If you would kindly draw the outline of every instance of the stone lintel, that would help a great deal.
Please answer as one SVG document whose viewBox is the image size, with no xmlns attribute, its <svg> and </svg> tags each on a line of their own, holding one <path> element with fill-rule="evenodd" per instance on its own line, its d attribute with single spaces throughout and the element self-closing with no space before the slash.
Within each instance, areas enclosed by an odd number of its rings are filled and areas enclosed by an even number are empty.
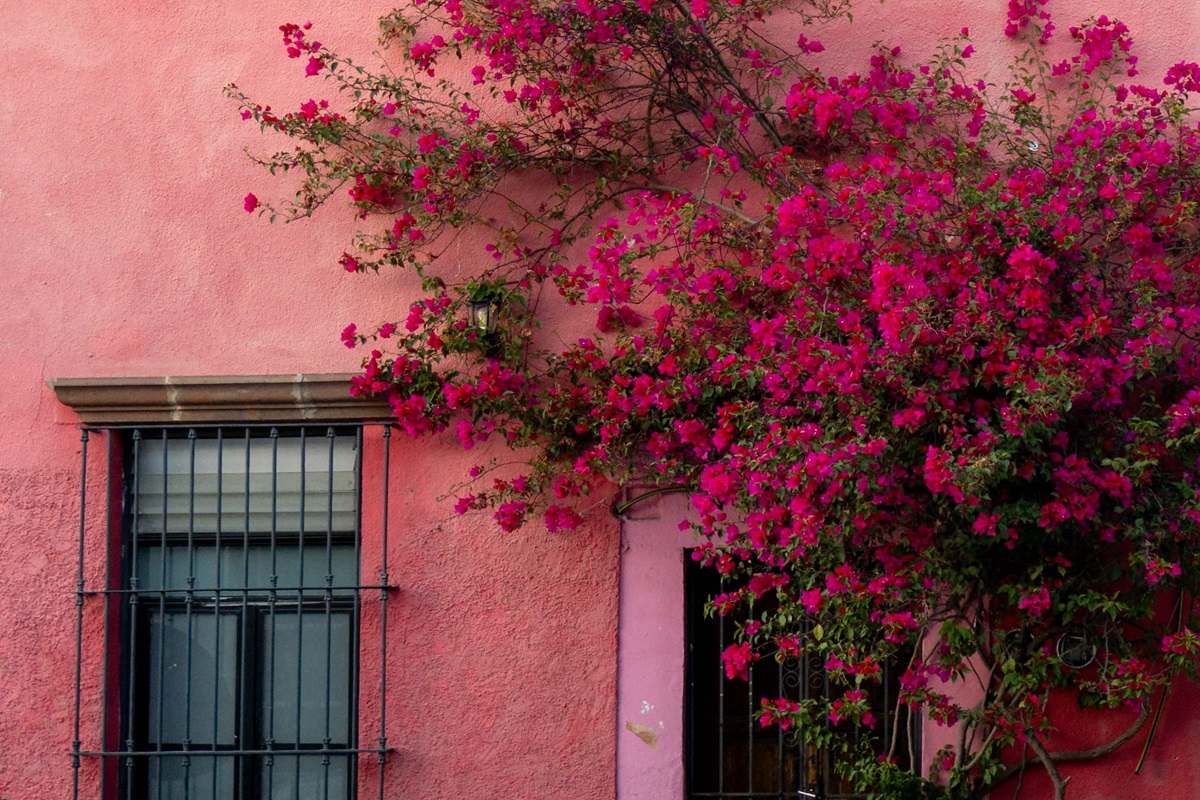
<svg viewBox="0 0 1200 800">
<path fill-rule="evenodd" d="M 73 409 L 84 425 L 139 424 L 273 422 L 353 422 L 387 420 L 392 417 L 387 402 L 379 398 L 365 399 L 351 396 L 349 392 L 351 374 L 298 374 L 292 375 L 83 378 L 59 378 L 46 381 L 59 401 Z"/>
</svg>

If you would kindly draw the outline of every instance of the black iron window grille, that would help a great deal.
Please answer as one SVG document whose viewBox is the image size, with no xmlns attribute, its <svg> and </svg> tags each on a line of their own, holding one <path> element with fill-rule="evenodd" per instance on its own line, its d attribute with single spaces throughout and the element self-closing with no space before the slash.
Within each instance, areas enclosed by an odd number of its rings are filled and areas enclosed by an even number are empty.
<svg viewBox="0 0 1200 800">
<path fill-rule="evenodd" d="M 751 665 L 747 681 L 727 679 L 720 655 L 733 640 L 736 616 L 707 617 L 703 611 L 708 600 L 722 591 L 721 575 L 715 570 L 693 562 L 689 554 L 685 561 L 685 633 L 687 645 L 685 720 L 686 731 L 685 754 L 688 800 L 718 800 L 820 798 L 827 800 L 847 800 L 860 797 L 839 775 L 835 752 L 806 744 L 796 728 L 785 732 L 777 725 L 765 728 L 758 722 L 762 699 L 785 698 L 797 701 L 819 696 L 837 698 L 820 659 L 804 653 L 781 663 L 766 658 Z M 897 729 L 901 738 L 895 750 L 899 764 L 917 763 L 915 719 L 894 707 L 899 678 L 894 669 L 885 664 L 881 682 L 873 689 L 872 706 L 888 710 L 877 724 L 883 753 L 892 749 L 892 733 L 897 712 L 906 715 Z M 852 726 L 838 728 L 857 742 L 863 731 Z"/>
<path fill-rule="evenodd" d="M 386 426 L 243 425 L 170 427 L 87 427 L 83 429 L 78 571 L 73 795 L 116 800 L 354 800 L 373 781 L 381 798 L 386 757 L 387 597 L 387 495 L 390 431 Z M 379 526 L 369 548 L 379 582 L 363 582 L 362 477 L 364 430 L 376 450 L 372 520 Z M 375 720 L 360 719 L 359 711 L 368 705 Z M 93 441 L 99 438 L 106 446 L 98 457 Z M 371 642 L 363 639 L 368 619 Z"/>
</svg>

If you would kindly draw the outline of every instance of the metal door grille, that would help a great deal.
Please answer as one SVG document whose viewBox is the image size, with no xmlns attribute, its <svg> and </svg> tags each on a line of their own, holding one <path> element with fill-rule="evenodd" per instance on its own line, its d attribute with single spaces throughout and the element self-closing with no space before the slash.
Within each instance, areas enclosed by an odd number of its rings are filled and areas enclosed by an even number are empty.
<svg viewBox="0 0 1200 800">
<path fill-rule="evenodd" d="M 778 663 L 772 658 L 752 663 L 747 681 L 727 679 L 720 655 L 733 640 L 737 617 L 705 617 L 704 606 L 709 599 L 723 590 L 720 574 L 695 562 L 686 554 L 685 588 L 687 656 L 686 703 L 686 768 L 689 800 L 705 800 L 822 798 L 826 800 L 848 800 L 859 797 L 838 774 L 835 756 L 830 750 L 806 745 L 798 730 L 784 731 L 778 726 L 763 728 L 757 719 L 762 700 L 784 697 L 797 701 L 815 697 L 832 697 L 833 688 L 820 659 L 806 654 Z M 897 680 L 895 670 L 884 664 L 882 679 L 874 691 L 874 707 L 888 709 L 877 724 L 884 753 L 891 747 Z M 903 765 L 914 762 L 909 746 L 915 746 L 914 719 L 900 726 L 899 760 Z M 852 727 L 844 732 L 857 743 L 863 731 Z M 765 597 L 758 608 L 770 602 Z"/>
<path fill-rule="evenodd" d="M 390 429 L 386 426 L 239 425 L 174 427 L 88 426 L 82 429 L 72 796 L 122 800 L 352 800 L 372 781 L 381 799 L 386 758 L 387 604 L 391 590 L 386 567 Z M 370 560 L 379 582 L 363 582 L 362 486 L 366 486 L 372 524 Z M 372 476 L 362 481 L 364 445 L 371 448 Z M 377 722 L 358 719 L 363 706 L 377 712 Z M 362 640 L 365 619 L 370 618 L 371 642 Z"/>
</svg>

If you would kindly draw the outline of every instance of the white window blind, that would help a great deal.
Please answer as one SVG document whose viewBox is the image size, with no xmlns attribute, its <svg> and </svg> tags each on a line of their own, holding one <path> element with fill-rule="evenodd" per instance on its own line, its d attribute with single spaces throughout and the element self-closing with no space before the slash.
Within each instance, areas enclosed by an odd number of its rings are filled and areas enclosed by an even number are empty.
<svg viewBox="0 0 1200 800">
<path fill-rule="evenodd" d="M 133 519 L 137 533 L 296 533 L 355 532 L 357 509 L 356 454 L 353 436 L 303 438 L 151 439 L 139 441 Z"/>
</svg>

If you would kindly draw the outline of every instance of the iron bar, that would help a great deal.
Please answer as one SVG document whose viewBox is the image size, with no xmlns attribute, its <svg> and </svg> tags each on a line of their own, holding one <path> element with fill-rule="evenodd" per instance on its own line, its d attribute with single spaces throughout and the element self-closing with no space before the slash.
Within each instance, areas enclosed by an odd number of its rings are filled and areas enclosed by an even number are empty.
<svg viewBox="0 0 1200 800">
<path fill-rule="evenodd" d="M 136 569 L 139 558 L 139 516 L 135 511 L 130 518 L 130 540 L 131 554 L 128 579 L 130 587 L 128 616 L 126 624 L 129 631 L 128 651 L 129 655 L 128 680 L 126 688 L 128 699 L 127 717 L 124 724 L 126 751 L 135 750 L 134 725 L 137 693 L 134 689 L 136 682 L 136 671 L 138 654 L 137 639 L 135 633 L 138 616 L 139 582 Z M 141 481 L 140 458 L 142 435 L 140 429 L 132 432 L 132 446 L 133 452 L 131 471 L 132 508 L 136 510 L 139 506 Z M 131 793 L 134 782 L 135 757 L 127 756 L 125 760 L 125 786 L 127 793 Z"/>
<path fill-rule="evenodd" d="M 754 709 L 754 680 L 755 672 L 752 662 L 747 669 L 746 683 L 747 705 L 748 712 L 746 716 L 747 728 L 747 774 L 748 790 L 753 794 L 754 786 Z M 754 603 L 752 598 L 749 603 L 749 609 L 748 613 L 749 619 L 754 620 Z"/>
<path fill-rule="evenodd" d="M 266 749 L 270 751 L 274 744 L 276 656 L 277 630 L 276 607 L 278 579 L 277 566 L 277 549 L 278 454 L 279 430 L 273 426 L 270 430 L 270 437 L 272 442 L 270 552 L 271 563 L 269 607 L 271 638 L 269 677 L 268 716 L 268 734 L 265 740 Z M 274 771 L 275 761 L 274 754 L 268 753 L 263 761 L 267 774 L 267 800 L 274 800 Z"/>
<path fill-rule="evenodd" d="M 222 633 L 220 612 L 221 602 L 222 570 L 221 547 L 223 501 L 224 487 L 223 481 L 224 465 L 224 431 L 219 427 L 216 432 L 217 450 L 216 475 L 216 520 L 214 566 L 214 619 L 215 635 L 213 679 L 213 697 L 219 699 L 214 708 L 211 744 L 211 749 L 216 753 L 220 737 L 219 723 L 221 712 L 220 694 Z M 218 761 L 214 757 L 211 761 L 212 800 L 218 800 L 217 792 L 218 782 Z M 190 526 L 189 535 L 194 534 L 194 526 Z"/>
<path fill-rule="evenodd" d="M 188 429 L 189 448 L 188 527 L 187 550 L 188 561 L 187 592 L 185 599 L 185 609 L 187 633 L 185 667 L 185 715 L 183 735 L 183 750 L 188 751 L 191 744 L 193 648 L 193 609 L 195 578 L 195 560 L 194 539 L 195 517 L 195 477 L 196 433 L 194 429 Z M 185 757 L 182 762 L 183 774 L 184 800 L 189 800 L 191 780 L 190 759 Z M 220 638 L 218 617 L 216 629 L 218 643 Z M 162 646 L 165 658 L 166 638 L 164 634 Z M 160 697 L 160 709 L 165 703 Z"/>
<path fill-rule="evenodd" d="M 725 649 L 725 635 L 727 623 L 726 618 L 722 617 L 718 621 L 719 638 L 718 639 L 717 658 L 713 661 L 719 687 L 718 700 L 718 750 L 717 754 L 718 764 L 718 791 L 723 793 L 725 772 L 724 763 L 726 745 L 725 724 L 725 685 L 724 670 L 720 658 Z"/>
<path fill-rule="evenodd" d="M 729 791 L 707 792 L 691 792 L 689 796 L 697 798 L 707 797 L 716 798 L 730 798 L 734 797 L 751 798 L 777 798 L 784 797 L 807 798 L 821 798 L 825 796 L 803 790 L 796 790 L 783 793 L 770 791 L 766 792 L 739 792 Z"/>
<path fill-rule="evenodd" d="M 801 649 L 798 656 L 798 666 L 800 673 L 798 687 L 798 701 L 808 700 L 811 686 L 811 664 L 809 655 L 805 649 Z M 801 773 L 800 782 L 802 786 L 807 782 L 810 765 L 809 760 L 810 754 L 806 745 L 801 741 Z M 811 625 L 806 619 L 801 626 L 801 633 L 806 641 L 811 632 Z"/>
<path fill-rule="evenodd" d="M 303 741 L 301 723 L 302 719 L 301 708 L 303 693 L 303 605 L 304 593 L 301 587 L 296 608 L 297 645 L 296 650 L 295 733 L 295 740 L 297 744 Z M 306 461 L 307 449 L 306 428 L 300 428 L 300 493 L 299 535 L 297 555 L 298 561 L 298 585 L 304 587 L 304 545 L 306 502 Z M 297 756 L 294 760 L 294 778 L 295 800 L 301 800 L 301 758 Z M 277 644 L 273 639 L 272 650 Z"/>
<path fill-rule="evenodd" d="M 188 593 L 188 589 L 148 589 L 138 590 L 122 589 L 100 590 L 92 589 L 83 593 L 85 597 L 121 596 L 137 594 L 142 596 L 164 594 L 169 596 L 174 595 L 184 596 Z M 331 588 L 335 592 L 365 591 L 370 590 L 391 591 L 395 589 L 395 585 L 369 584 L 336 584 Z M 277 587 L 276 591 L 285 594 L 299 591 L 301 587 L 293 584 L 286 584 Z M 201 594 L 208 592 L 216 593 L 216 587 L 197 587 L 193 593 Z M 238 604 L 239 600 L 227 597 L 221 605 Z M 315 601 L 306 601 L 310 606 L 313 602 L 319 605 L 324 601 L 319 600 Z M 233 593 L 228 588 L 220 591 L 226 595 Z M 259 590 L 264 597 L 269 593 L 268 589 Z"/>
<path fill-rule="evenodd" d="M 79 750 L 78 755 L 82 757 L 112 757 L 117 756 L 150 757 L 168 756 L 213 757 L 279 755 L 286 756 L 321 754 L 322 750 L 320 743 L 308 748 L 231 748 L 214 751 L 178 750 L 165 749 L 161 750 Z M 378 748 L 331 747 L 328 752 L 332 755 L 353 756 L 381 753 Z"/>
<path fill-rule="evenodd" d="M 390 461 L 391 427 L 384 427 L 381 433 L 384 447 L 382 477 L 383 484 L 382 500 L 381 543 L 380 588 L 380 712 L 378 746 L 378 800 L 384 800 L 384 768 L 386 763 L 387 743 L 386 727 L 387 673 L 387 637 L 388 565 L 388 506 L 390 479 Z M 362 458 L 360 445 L 358 459 Z"/>
<path fill-rule="evenodd" d="M 820 754 L 821 762 L 821 770 L 818 778 L 821 792 L 827 795 L 831 790 L 830 780 L 833 770 L 832 755 L 829 749 L 825 748 Z M 820 673 L 822 697 L 830 698 L 830 683 L 828 671 L 823 668 Z M 826 728 L 831 727 L 828 718 L 824 722 Z"/>
<path fill-rule="evenodd" d="M 163 722 L 166 648 L 165 644 L 166 624 L 166 595 L 161 593 L 159 599 L 160 641 L 159 653 L 158 708 L 158 715 L 156 735 L 156 743 L 159 751 L 162 752 L 164 735 Z M 163 461 L 162 480 L 163 486 L 162 509 L 162 529 L 160 547 L 161 572 L 160 587 L 167 586 L 167 561 L 166 532 L 168 528 L 168 485 L 169 479 L 168 456 L 169 452 L 167 430 L 161 431 L 161 439 L 163 447 Z M 160 765 L 157 771 L 155 800 L 162 799 L 162 770 Z M 134 621 L 130 636 L 135 635 L 132 630 L 136 630 L 138 622 Z"/>
<path fill-rule="evenodd" d="M 323 771 L 323 800 L 329 800 L 329 780 L 331 733 L 331 712 L 332 652 L 333 647 L 332 614 L 333 561 L 332 556 L 334 477 L 335 433 L 333 427 L 328 427 L 326 434 L 328 441 L 328 474 L 326 532 L 325 537 L 326 563 L 324 599 L 324 609 L 326 628 L 324 730 L 322 763 Z"/>
<path fill-rule="evenodd" d="M 245 498 L 242 537 L 243 559 L 242 589 L 239 633 L 241 652 L 244 659 L 249 651 L 249 626 L 245 623 L 249 612 L 250 580 L 249 566 L 250 560 L 251 499 L 251 474 L 252 470 L 251 449 L 251 429 L 247 426 L 243 429 L 244 451 L 244 492 Z M 238 704 L 240 717 L 237 721 L 235 730 L 239 733 L 243 742 L 248 741 L 256 711 L 244 698 Z M 235 786 L 242 786 L 246 779 L 247 766 L 243 757 L 235 760 L 234 775 Z M 239 673 L 237 680 L 239 688 L 244 688 L 248 677 Z"/>
<path fill-rule="evenodd" d="M 785 765 L 787 753 L 787 748 L 785 744 L 782 726 L 778 724 L 776 749 L 777 755 L 777 773 L 776 784 L 781 798 L 786 789 L 785 780 Z M 784 697 L 784 664 L 783 659 L 777 660 L 776 681 L 779 697 Z"/>
<path fill-rule="evenodd" d="M 72 771 L 73 796 L 78 797 L 80 762 L 79 751 L 82 745 L 81 736 L 82 649 L 85 577 L 86 509 L 87 485 L 87 455 L 89 435 L 85 429 L 81 434 L 80 516 L 79 525 L 78 558 L 78 567 L 75 598 L 77 623 L 75 649 L 74 721 Z"/>
<path fill-rule="evenodd" d="M 103 596 L 102 608 L 103 620 L 102 627 L 101 714 L 100 736 L 104 746 L 108 747 L 109 725 L 109 717 L 108 713 L 110 680 L 110 648 L 111 606 L 112 596 L 106 593 Z M 105 535 L 102 543 L 104 552 L 104 574 L 103 585 L 106 590 L 112 587 L 112 546 L 114 538 L 111 534 L 111 529 L 113 509 L 112 502 L 114 466 L 113 461 L 114 441 L 110 434 L 106 439 L 105 488 L 105 522 L 102 528 Z M 109 759 L 105 758 L 100 760 L 100 775 L 101 797 L 107 797 L 109 790 Z M 77 686 L 81 677 L 77 675 Z"/>
<path fill-rule="evenodd" d="M 890 665 L 885 662 L 882 668 L 883 714 L 883 754 L 890 753 L 892 724 L 896 711 L 892 708 L 890 694 L 890 684 L 891 672 Z"/>
</svg>

